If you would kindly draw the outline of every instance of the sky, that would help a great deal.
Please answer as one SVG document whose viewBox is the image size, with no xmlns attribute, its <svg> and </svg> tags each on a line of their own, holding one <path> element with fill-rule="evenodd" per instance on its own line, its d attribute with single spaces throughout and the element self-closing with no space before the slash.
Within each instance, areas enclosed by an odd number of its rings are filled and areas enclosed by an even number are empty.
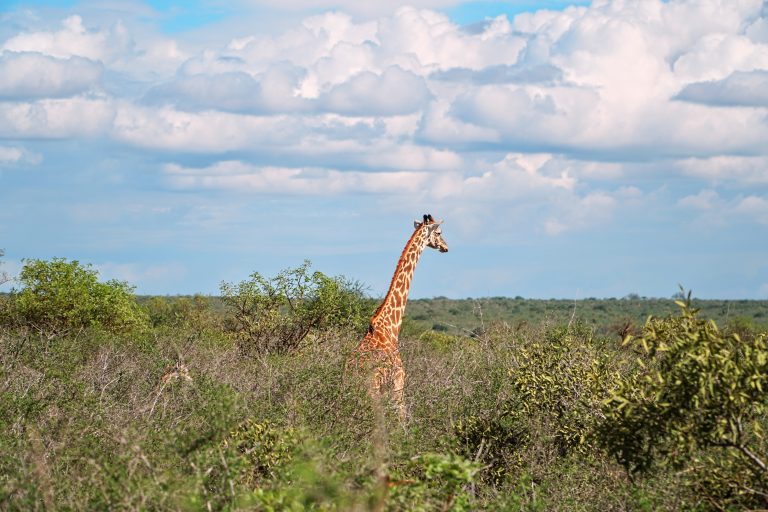
<svg viewBox="0 0 768 512">
<path fill-rule="evenodd" d="M 757 0 L 415 1 L 303 0 L 263 1 L 5 0 L 0 5 L 0 248 L 5 250 L 0 269 L 17 275 L 25 259 L 61 257 L 93 265 L 103 278 L 126 280 L 141 294 L 217 294 L 221 281 L 240 282 L 256 271 L 268 276 L 311 259 L 313 269 L 361 281 L 372 296 L 383 296 L 414 221 L 427 212 L 442 220 L 449 253 L 426 250 L 414 275 L 411 298 L 517 296 L 534 298 L 671 297 L 681 285 L 699 298 L 768 299 L 768 1 Z"/>
</svg>

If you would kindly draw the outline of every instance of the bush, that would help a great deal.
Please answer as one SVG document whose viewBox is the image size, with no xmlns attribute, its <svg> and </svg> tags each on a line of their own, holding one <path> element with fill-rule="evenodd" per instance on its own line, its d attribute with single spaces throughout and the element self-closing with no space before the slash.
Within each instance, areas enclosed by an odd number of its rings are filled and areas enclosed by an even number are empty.
<svg viewBox="0 0 768 512">
<path fill-rule="evenodd" d="M 484 465 L 480 476 L 494 485 L 501 485 L 512 468 L 519 469 L 521 462 L 520 451 L 530 442 L 528 428 L 519 408 L 513 406 L 508 402 L 502 406 L 500 411 L 495 411 L 491 414 L 486 416 L 471 415 L 456 422 L 454 426 L 454 432 L 460 454 L 466 457 L 481 461 Z"/>
<path fill-rule="evenodd" d="M 291 461 L 298 444 L 298 440 L 294 431 L 290 429 L 280 429 L 267 420 L 261 422 L 257 422 L 249 418 L 230 433 L 224 441 L 224 446 L 233 450 L 242 462 L 241 481 L 250 488 L 254 488 L 263 480 L 276 478 L 278 469 Z"/>
<path fill-rule="evenodd" d="M 468 487 L 473 483 L 480 468 L 479 464 L 453 454 L 428 453 L 412 458 L 404 469 L 402 479 L 388 480 L 391 491 L 387 503 L 387 510 L 430 511 L 473 511 L 471 494 Z"/>
<path fill-rule="evenodd" d="M 596 344 L 589 328 L 577 322 L 573 327 L 562 326 L 549 331 L 543 341 L 534 341 L 528 346 L 522 347 L 517 356 L 519 366 L 510 371 L 511 382 L 520 402 L 520 410 L 526 416 L 532 418 L 538 417 L 554 430 L 551 434 L 560 455 L 564 455 L 573 450 L 589 449 L 592 442 L 591 435 L 595 426 L 602 417 L 601 409 L 603 400 L 607 398 L 619 379 L 618 371 L 612 357 Z"/>
<path fill-rule="evenodd" d="M 5 271 L 1 270 L 0 270 L 0 285 L 5 284 L 5 283 L 10 281 L 11 277 Z M 0 248 L 0 258 L 2 258 L 5 254 L 4 250 Z M 0 267 L 4 264 L 0 261 Z"/>
<path fill-rule="evenodd" d="M 607 419 L 601 427 L 601 437 L 606 448 L 631 472 L 647 472 L 657 462 L 677 467 L 688 467 L 692 483 L 706 474 L 710 481 L 708 488 L 726 490 L 713 497 L 719 508 L 734 505 L 762 508 L 768 505 L 768 453 L 763 436 L 765 414 L 768 409 L 768 342 L 764 333 L 743 341 L 736 332 L 726 336 L 714 322 L 700 319 L 697 310 L 690 307 L 690 293 L 687 302 L 676 301 L 682 310 L 679 316 L 648 320 L 641 337 L 626 340 L 644 355 L 640 372 L 624 379 L 603 408 Z"/>
<path fill-rule="evenodd" d="M 135 300 L 132 287 L 124 282 L 113 280 L 103 283 L 98 281 L 98 273 L 88 265 L 83 266 L 78 262 L 57 258 L 50 261 L 27 259 L 19 277 L 23 289 L 12 291 L 7 314 L 12 322 L 34 329 L 51 338 L 72 331 L 94 326 L 100 327 L 112 332 L 120 332 L 149 325 L 147 317 Z"/>
<path fill-rule="evenodd" d="M 222 300 L 232 314 L 229 327 L 244 354 L 259 353 L 281 353 L 295 350 L 311 332 L 320 337 L 324 331 L 341 328 L 359 328 L 365 325 L 369 311 L 360 284 L 341 277 L 329 277 L 320 272 L 309 273 L 310 263 L 306 260 L 300 267 L 285 269 L 272 278 L 266 278 L 257 272 L 252 274 L 249 280 L 237 284 L 221 283 Z"/>
<path fill-rule="evenodd" d="M 191 327 L 200 330 L 215 325 L 216 323 L 209 298 L 200 294 L 196 294 L 191 297 L 165 297 L 155 296 L 148 299 L 143 305 L 149 317 L 151 324 L 155 327 L 165 326 L 170 327 Z"/>
</svg>

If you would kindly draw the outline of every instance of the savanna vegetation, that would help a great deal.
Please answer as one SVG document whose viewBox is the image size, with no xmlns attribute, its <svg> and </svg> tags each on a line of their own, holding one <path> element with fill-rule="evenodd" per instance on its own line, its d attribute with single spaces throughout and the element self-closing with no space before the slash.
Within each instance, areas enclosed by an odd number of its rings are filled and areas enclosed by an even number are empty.
<svg viewBox="0 0 768 512">
<path fill-rule="evenodd" d="M 411 301 L 400 347 L 408 376 L 406 395 L 409 419 L 402 425 L 391 407 L 374 407 L 359 376 L 345 370 L 345 360 L 360 338 L 375 304 L 358 282 L 313 271 L 308 263 L 270 277 L 255 273 L 238 283 L 222 283 L 220 297 L 135 297 L 129 283 L 101 280 L 93 269 L 72 260 L 27 260 L 11 294 L 0 295 L 0 508 L 7 510 L 573 510 L 738 510 L 768 508 L 768 414 L 768 342 L 764 302 L 695 301 L 682 292 L 673 300 L 629 298 L 619 300 L 545 301 L 510 299 Z"/>
</svg>

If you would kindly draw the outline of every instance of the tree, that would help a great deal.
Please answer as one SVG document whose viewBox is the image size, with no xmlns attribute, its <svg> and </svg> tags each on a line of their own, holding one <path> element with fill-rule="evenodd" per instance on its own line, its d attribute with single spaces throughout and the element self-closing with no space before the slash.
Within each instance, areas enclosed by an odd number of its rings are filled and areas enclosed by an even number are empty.
<svg viewBox="0 0 768 512">
<path fill-rule="evenodd" d="M 644 357 L 639 359 L 640 372 L 624 379 L 604 407 L 606 419 L 601 428 L 601 436 L 606 447 L 630 472 L 648 471 L 655 462 L 693 468 L 705 460 L 711 461 L 707 474 L 715 474 L 714 467 L 720 467 L 722 488 L 727 495 L 735 493 L 746 499 L 754 499 L 758 505 L 765 506 L 768 495 L 768 449 L 762 437 L 768 403 L 768 341 L 763 333 L 748 340 L 720 331 L 715 323 L 698 317 L 698 310 L 690 306 L 690 292 L 686 301 L 675 301 L 681 307 L 681 315 L 660 319 L 650 319 L 640 337 L 627 339 Z M 723 473 L 722 455 L 733 459 L 730 474 Z M 722 453 L 720 457 L 708 455 L 714 451 Z"/>
<path fill-rule="evenodd" d="M 0 285 L 4 284 L 10 281 L 11 279 L 7 272 L 0 270 Z M 2 258 L 5 254 L 3 249 L 0 249 L 0 258 Z M 0 263 L 0 267 L 1 267 L 3 263 L 1 260 Z"/>
<path fill-rule="evenodd" d="M 330 328 L 358 328 L 367 318 L 368 311 L 361 284 L 339 277 L 330 277 L 320 272 L 310 272 L 310 261 L 305 261 L 300 267 L 283 269 L 275 277 L 266 278 L 257 272 L 251 274 L 250 279 L 237 284 L 221 283 L 222 300 L 231 312 L 230 328 L 243 353 L 287 352 L 296 349 L 311 332 L 319 333 Z"/>
<path fill-rule="evenodd" d="M 56 258 L 49 261 L 35 259 L 26 260 L 19 277 L 21 291 L 12 290 L 10 308 L 20 324 L 33 328 L 50 337 L 54 337 L 75 330 L 93 326 L 99 326 L 111 331 L 122 331 L 147 325 L 147 317 L 135 300 L 132 287 L 125 282 L 111 280 L 103 283 L 98 281 L 98 272 L 92 269 L 90 265 L 82 265 L 77 261 Z"/>
</svg>

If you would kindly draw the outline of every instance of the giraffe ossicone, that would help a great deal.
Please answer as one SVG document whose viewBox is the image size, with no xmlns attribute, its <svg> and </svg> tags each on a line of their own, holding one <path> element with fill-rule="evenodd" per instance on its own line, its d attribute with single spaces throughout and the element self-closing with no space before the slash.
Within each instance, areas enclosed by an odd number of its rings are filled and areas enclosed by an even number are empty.
<svg viewBox="0 0 768 512">
<path fill-rule="evenodd" d="M 385 388 L 391 387 L 391 396 L 397 407 L 401 420 L 405 420 L 404 388 L 406 375 L 398 349 L 398 339 L 412 279 L 415 268 L 424 249 L 428 247 L 435 249 L 442 253 L 448 252 L 448 245 L 442 237 L 441 225 L 443 221 L 435 221 L 431 214 L 424 214 L 422 221 L 414 221 L 414 231 L 404 248 L 397 264 L 388 292 L 370 320 L 369 330 L 350 358 L 352 365 L 370 372 L 369 393 L 374 400 L 379 400 Z"/>
</svg>

